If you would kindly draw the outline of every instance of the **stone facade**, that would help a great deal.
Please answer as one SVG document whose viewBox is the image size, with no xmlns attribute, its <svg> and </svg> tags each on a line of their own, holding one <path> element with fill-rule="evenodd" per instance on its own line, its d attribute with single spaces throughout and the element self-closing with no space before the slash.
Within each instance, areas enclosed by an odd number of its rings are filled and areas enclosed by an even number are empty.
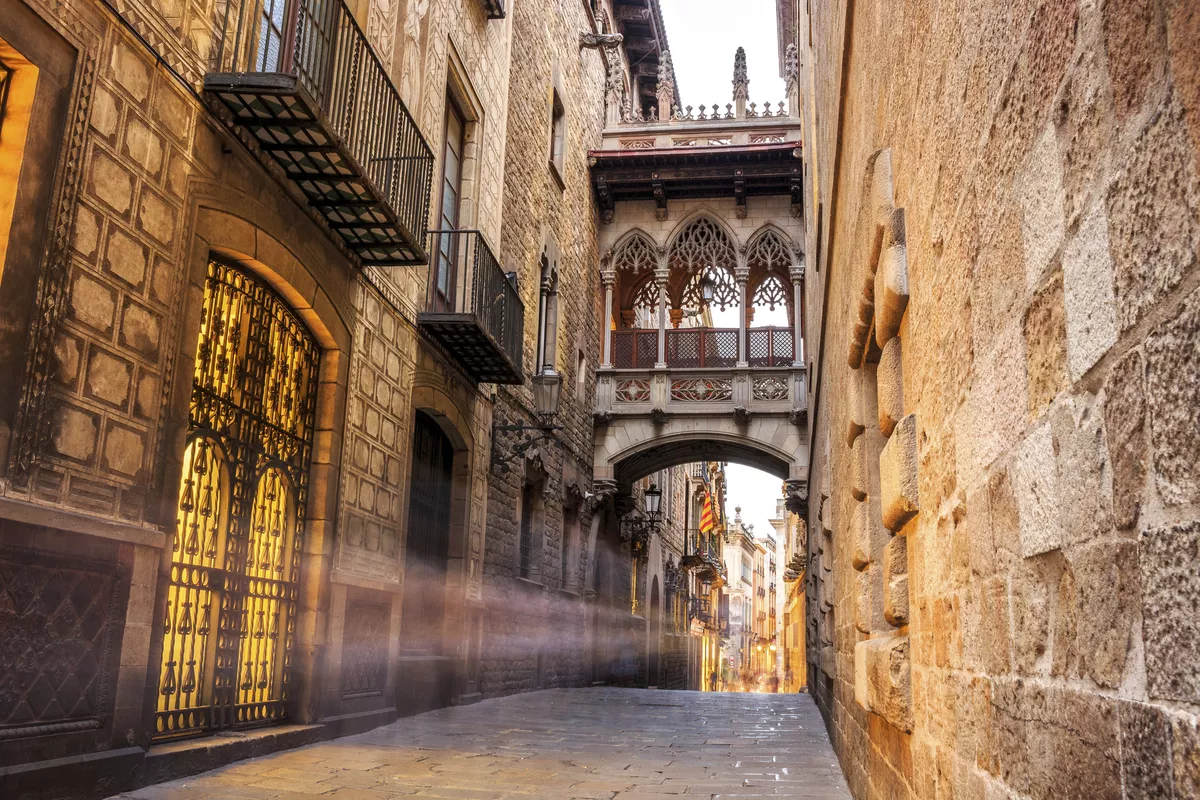
<svg viewBox="0 0 1200 800">
<path fill-rule="evenodd" d="M 492 463 L 514 443 L 491 426 L 533 421 L 530 390 L 476 383 L 455 353 L 430 340 L 417 321 L 428 300 L 428 267 L 366 267 L 203 86 L 221 45 L 204 4 L 5 1 L 0 18 L 0 64 L 11 71 L 5 110 L 0 197 L 16 204 L 0 238 L 0 368 L 14 378 L 0 388 L 0 709 L 0 795 L 11 797 L 103 794 L 263 751 L 364 729 L 422 708 L 543 686 L 582 686 L 592 681 L 600 607 L 628 605 L 629 587 L 614 579 L 597 590 L 591 431 L 595 367 L 599 363 L 597 251 L 586 152 L 599 146 L 607 68 L 603 52 L 579 44 L 599 24 L 588 4 L 518 3 L 504 19 L 488 19 L 484 2 L 368 2 L 347 4 L 434 156 L 430 228 L 435 228 L 448 98 L 466 119 L 459 227 L 476 229 L 517 283 L 524 306 L 524 363 L 531 374 L 538 332 L 539 258 L 552 251 L 558 275 L 557 372 L 565 377 L 558 432 L 508 472 Z M 303 727 L 269 728 L 249 739 L 201 738 L 163 748 L 159 705 L 169 692 L 194 691 L 182 663 L 167 670 L 175 629 L 195 635 L 199 608 L 173 612 L 182 524 L 193 442 L 194 375 L 209 361 L 203 338 L 220 330 L 204 314 L 209 264 L 229 265 L 299 324 L 318 354 L 310 392 L 298 544 L 293 554 L 288 692 L 275 713 Z M 404 616 L 417 419 L 433 420 L 449 448 L 445 617 L 437 654 L 413 655 Z M 514 578 L 521 477 L 541 473 L 539 585 Z M 552 91 L 566 110 L 566 147 L 561 172 L 550 172 Z"/>
<path fill-rule="evenodd" d="M 1195 634 L 1197 364 L 1199 141 L 1195 11 L 1187 3 L 957 2 L 939 4 L 781 4 L 782 44 L 798 46 L 805 141 L 809 281 L 808 353 L 823 353 L 812 367 L 808 588 L 809 680 L 855 797 L 1194 797 L 1199 649 Z"/>
</svg>

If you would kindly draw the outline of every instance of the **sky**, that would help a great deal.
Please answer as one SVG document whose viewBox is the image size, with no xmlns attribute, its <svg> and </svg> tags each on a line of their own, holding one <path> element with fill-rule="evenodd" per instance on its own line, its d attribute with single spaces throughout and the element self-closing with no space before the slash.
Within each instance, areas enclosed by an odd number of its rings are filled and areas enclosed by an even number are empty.
<svg viewBox="0 0 1200 800">
<path fill-rule="evenodd" d="M 775 0 L 660 0 L 682 103 L 693 107 L 731 104 L 734 55 L 738 45 L 746 49 L 749 80 L 749 99 L 760 107 L 767 101 L 774 105 L 786 100 L 784 82 L 779 76 L 775 7 Z"/>
<path fill-rule="evenodd" d="M 746 48 L 750 99 L 761 107 L 764 102 L 776 104 L 787 97 L 779 73 L 774 0 L 660 0 L 682 103 L 694 106 L 731 103 L 734 55 L 738 45 Z M 746 466 L 731 464 L 727 467 L 727 514 L 732 521 L 735 506 L 742 506 L 743 522 L 754 525 L 756 534 L 773 531 L 768 521 L 775 515 L 776 500 L 782 494 L 782 481 L 777 477 Z M 787 325 L 786 312 L 777 308 L 777 320 L 763 310 L 756 312 L 755 325 Z M 723 313 L 714 309 L 714 326 L 737 327 L 736 311 L 731 309 Z"/>
</svg>

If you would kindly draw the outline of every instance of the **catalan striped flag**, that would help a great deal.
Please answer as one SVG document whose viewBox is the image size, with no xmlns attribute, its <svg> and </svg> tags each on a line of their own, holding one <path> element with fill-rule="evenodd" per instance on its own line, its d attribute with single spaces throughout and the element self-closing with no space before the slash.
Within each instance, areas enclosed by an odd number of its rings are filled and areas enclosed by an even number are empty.
<svg viewBox="0 0 1200 800">
<path fill-rule="evenodd" d="M 714 514 L 711 493 L 705 492 L 699 524 L 699 528 L 702 533 L 711 533 L 714 528 Z"/>
</svg>

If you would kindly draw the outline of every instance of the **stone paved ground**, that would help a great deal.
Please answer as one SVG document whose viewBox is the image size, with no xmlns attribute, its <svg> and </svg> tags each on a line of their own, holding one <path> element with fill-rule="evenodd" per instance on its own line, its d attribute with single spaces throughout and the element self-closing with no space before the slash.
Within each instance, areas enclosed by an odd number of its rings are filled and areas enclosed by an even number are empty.
<svg viewBox="0 0 1200 800">
<path fill-rule="evenodd" d="M 396 797 L 480 798 L 644 800 L 765 797 L 822 800 L 850 797 L 818 712 L 808 695 L 715 694 L 630 689 L 596 688 L 527 693 L 410 717 L 370 732 L 237 763 L 207 773 L 121 795 L 128 800 L 212 800 L 216 798 L 296 800 L 317 796 L 347 800 L 383 800 Z"/>
</svg>

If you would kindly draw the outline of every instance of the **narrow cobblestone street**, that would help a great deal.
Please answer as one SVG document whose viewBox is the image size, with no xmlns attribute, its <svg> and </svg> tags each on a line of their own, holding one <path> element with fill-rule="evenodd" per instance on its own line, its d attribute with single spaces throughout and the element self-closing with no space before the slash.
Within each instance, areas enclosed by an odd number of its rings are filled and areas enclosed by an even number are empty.
<svg viewBox="0 0 1200 800">
<path fill-rule="evenodd" d="M 686 798 L 779 797 L 819 800 L 850 797 L 818 712 L 808 695 L 713 694 L 606 688 L 544 691 L 507 697 L 406 718 L 371 732 L 241 762 L 214 771 L 120 795 L 127 800 L 213 800 L 217 798 L 294 799 L 317 796 L 347 800 L 377 800 L 405 796 L 448 798 L 596 798 L 632 800 L 678 795 Z"/>
</svg>

